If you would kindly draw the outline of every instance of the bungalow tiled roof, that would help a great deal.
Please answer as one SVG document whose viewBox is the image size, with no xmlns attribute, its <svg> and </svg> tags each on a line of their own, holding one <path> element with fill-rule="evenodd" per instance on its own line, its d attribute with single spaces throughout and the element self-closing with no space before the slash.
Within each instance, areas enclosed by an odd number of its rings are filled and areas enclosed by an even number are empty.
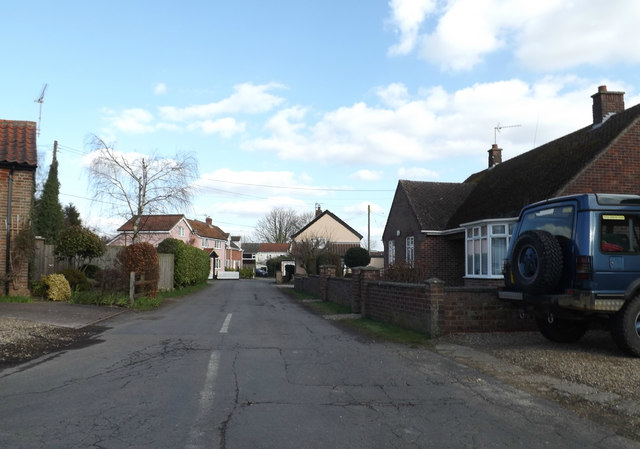
<svg viewBox="0 0 640 449">
<path fill-rule="evenodd" d="M 243 249 L 245 254 L 254 254 L 254 255 L 259 251 L 261 244 L 259 243 L 244 243 L 242 246 Z"/>
<path fill-rule="evenodd" d="M 596 126 L 590 125 L 471 176 L 463 183 L 474 186 L 464 203 L 449 220 L 448 227 L 453 228 L 465 223 L 487 218 L 504 218 L 517 216 L 524 205 L 557 196 L 569 182 L 592 163 L 628 128 L 638 124 L 640 120 L 640 104 L 608 117 L 606 121 Z"/>
<path fill-rule="evenodd" d="M 145 232 L 169 232 L 185 216 L 181 214 L 177 215 L 142 215 L 139 224 L 139 230 Z M 131 218 L 117 230 L 120 232 L 133 232 L 135 218 Z"/>
<path fill-rule="evenodd" d="M 473 184 L 450 183 L 427 182 L 400 180 L 399 187 L 405 194 L 411 209 L 422 231 L 423 230 L 441 230 L 446 229 L 450 218 L 463 203 L 474 188 Z"/>
<path fill-rule="evenodd" d="M 37 166 L 36 122 L 22 121 L 0 120 L 0 164 L 3 165 L 9 164 L 23 166 L 32 168 Z"/>
</svg>

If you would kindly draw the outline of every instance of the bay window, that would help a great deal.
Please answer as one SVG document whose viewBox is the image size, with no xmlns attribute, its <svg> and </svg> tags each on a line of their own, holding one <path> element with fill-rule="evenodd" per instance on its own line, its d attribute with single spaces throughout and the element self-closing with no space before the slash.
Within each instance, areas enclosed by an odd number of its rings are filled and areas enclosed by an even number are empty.
<svg viewBox="0 0 640 449">
<path fill-rule="evenodd" d="M 502 277 L 503 262 L 507 254 L 507 250 L 515 221 L 514 219 L 509 221 L 487 221 L 465 225 L 466 235 L 466 244 L 465 248 L 466 258 L 466 276 L 476 278 L 498 278 Z"/>
</svg>

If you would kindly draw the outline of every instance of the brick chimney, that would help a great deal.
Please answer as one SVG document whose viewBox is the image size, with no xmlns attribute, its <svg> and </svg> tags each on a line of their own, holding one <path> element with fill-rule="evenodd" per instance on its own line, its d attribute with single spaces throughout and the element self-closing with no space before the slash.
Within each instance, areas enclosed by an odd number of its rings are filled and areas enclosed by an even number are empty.
<svg viewBox="0 0 640 449">
<path fill-rule="evenodd" d="M 502 163 L 502 149 L 498 148 L 497 144 L 493 143 L 491 149 L 487 151 L 489 152 L 488 159 L 488 167 L 491 168 L 498 164 Z"/>
<path fill-rule="evenodd" d="M 207 225 L 212 226 L 212 219 L 211 217 L 207 217 L 206 220 L 205 219 Z"/>
<path fill-rule="evenodd" d="M 593 124 L 597 125 L 602 123 L 611 115 L 625 110 L 624 102 L 624 92 L 608 92 L 606 85 L 598 86 L 598 93 L 592 95 L 593 101 L 592 112 L 593 110 Z"/>
<path fill-rule="evenodd" d="M 322 214 L 322 212 L 321 205 L 316 203 L 316 207 L 315 216 L 317 217 Z"/>
</svg>

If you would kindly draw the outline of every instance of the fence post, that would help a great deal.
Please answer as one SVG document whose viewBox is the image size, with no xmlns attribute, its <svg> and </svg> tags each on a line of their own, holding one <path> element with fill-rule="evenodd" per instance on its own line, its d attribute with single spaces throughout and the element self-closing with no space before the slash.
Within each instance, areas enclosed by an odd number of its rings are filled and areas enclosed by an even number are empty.
<svg viewBox="0 0 640 449">
<path fill-rule="evenodd" d="M 135 291 L 135 272 L 131 271 L 133 272 L 130 272 L 130 276 L 129 297 L 129 301 L 130 305 L 134 305 Z"/>
</svg>

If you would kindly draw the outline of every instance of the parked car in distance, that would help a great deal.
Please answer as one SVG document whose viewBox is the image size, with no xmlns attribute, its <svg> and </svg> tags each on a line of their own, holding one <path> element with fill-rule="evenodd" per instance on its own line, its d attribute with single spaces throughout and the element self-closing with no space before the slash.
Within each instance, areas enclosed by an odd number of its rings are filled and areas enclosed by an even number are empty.
<svg viewBox="0 0 640 449">
<path fill-rule="evenodd" d="M 255 276 L 258 277 L 268 277 L 268 271 L 266 267 L 260 267 L 255 270 Z"/>
<path fill-rule="evenodd" d="M 498 290 L 498 298 L 512 302 L 534 314 L 540 332 L 548 339 L 558 342 L 574 342 L 581 338 L 593 323 L 604 324 L 619 347 L 628 354 L 640 357 L 640 195 L 598 194 L 580 194 L 546 200 L 523 207 L 514 228 L 504 266 L 505 287 Z"/>
</svg>

